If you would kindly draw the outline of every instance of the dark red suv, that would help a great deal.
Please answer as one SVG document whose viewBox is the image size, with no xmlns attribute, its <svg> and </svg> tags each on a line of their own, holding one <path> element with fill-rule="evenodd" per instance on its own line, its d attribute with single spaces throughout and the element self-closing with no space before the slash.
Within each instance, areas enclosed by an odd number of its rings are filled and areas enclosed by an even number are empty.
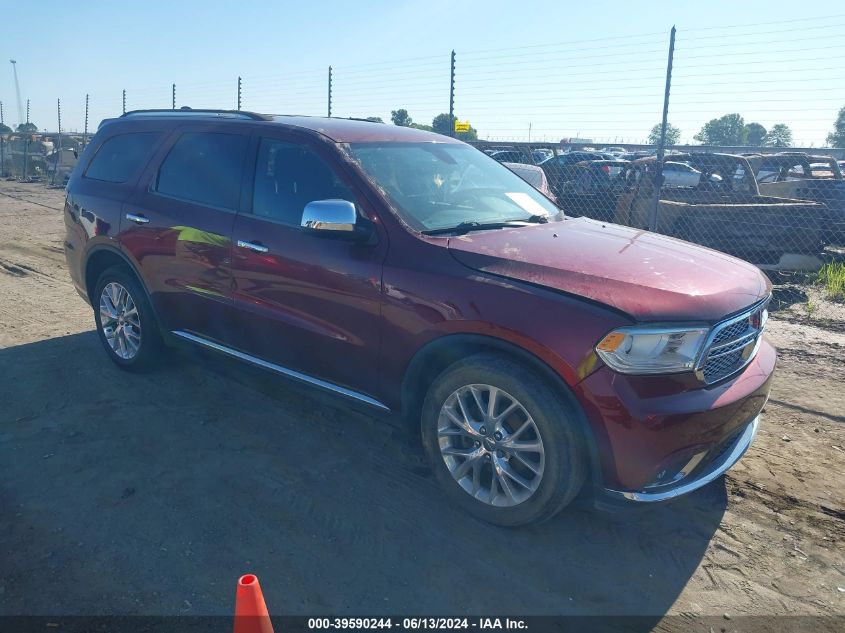
<svg viewBox="0 0 845 633">
<path fill-rule="evenodd" d="M 509 526 L 548 518 L 570 502 L 586 484 L 598 501 L 658 502 L 695 490 L 719 476 L 740 458 L 754 436 L 776 362 L 775 351 L 762 337 L 771 285 L 755 267 L 723 254 L 651 233 L 585 219 L 564 219 L 557 207 L 498 162 L 464 143 L 415 129 L 351 120 L 263 115 L 241 112 L 181 110 L 132 112 L 102 124 L 68 183 L 66 255 L 75 287 L 94 308 L 97 331 L 110 359 L 125 369 L 147 368 L 163 358 L 162 344 L 187 341 L 378 409 L 398 411 L 418 429 L 435 475 L 453 500 L 485 520 Z"/>
</svg>

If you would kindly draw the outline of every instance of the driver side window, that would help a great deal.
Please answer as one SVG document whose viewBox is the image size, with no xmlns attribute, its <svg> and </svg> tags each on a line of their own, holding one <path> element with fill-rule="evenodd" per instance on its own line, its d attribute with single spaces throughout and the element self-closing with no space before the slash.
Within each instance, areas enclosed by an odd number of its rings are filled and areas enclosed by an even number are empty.
<svg viewBox="0 0 845 633">
<path fill-rule="evenodd" d="M 306 146 L 270 139 L 262 139 L 259 147 L 253 192 L 252 214 L 293 226 L 299 227 L 305 205 L 313 201 L 331 199 L 341 199 L 354 202 L 355 198 L 349 189 L 323 159 Z"/>
</svg>

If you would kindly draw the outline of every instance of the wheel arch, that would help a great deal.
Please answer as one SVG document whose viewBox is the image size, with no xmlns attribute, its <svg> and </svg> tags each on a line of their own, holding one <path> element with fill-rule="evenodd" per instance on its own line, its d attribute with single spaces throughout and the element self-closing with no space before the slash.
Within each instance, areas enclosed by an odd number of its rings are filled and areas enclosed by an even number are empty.
<svg viewBox="0 0 845 633">
<path fill-rule="evenodd" d="M 545 362 L 534 354 L 510 342 L 490 336 L 474 334 L 451 334 L 442 336 L 426 344 L 413 356 L 404 375 L 401 388 L 401 414 L 410 432 L 419 434 L 419 422 L 426 393 L 431 382 L 447 368 L 456 362 L 473 354 L 484 352 L 495 352 L 516 361 L 537 372 L 550 388 L 561 394 L 576 413 L 576 422 L 582 434 L 588 451 L 589 479 L 594 485 L 601 485 L 601 471 L 598 447 L 594 433 L 580 404 L 566 381 Z"/>
<path fill-rule="evenodd" d="M 94 294 L 97 280 L 103 271 L 113 266 L 121 265 L 126 267 L 133 275 L 142 289 L 151 307 L 159 331 L 166 340 L 168 340 L 167 333 L 155 308 L 149 291 L 137 267 L 128 256 L 115 247 L 108 245 L 100 245 L 92 248 L 86 256 L 83 273 L 86 294 L 93 308 L 97 310 Z"/>
<path fill-rule="evenodd" d="M 83 272 L 86 293 L 90 303 L 94 306 L 94 299 L 93 295 L 97 280 L 104 270 L 112 266 L 121 265 L 126 266 L 133 274 L 150 300 L 150 295 L 136 267 L 125 254 L 115 247 L 104 245 L 100 245 L 92 248 L 86 256 Z"/>
</svg>

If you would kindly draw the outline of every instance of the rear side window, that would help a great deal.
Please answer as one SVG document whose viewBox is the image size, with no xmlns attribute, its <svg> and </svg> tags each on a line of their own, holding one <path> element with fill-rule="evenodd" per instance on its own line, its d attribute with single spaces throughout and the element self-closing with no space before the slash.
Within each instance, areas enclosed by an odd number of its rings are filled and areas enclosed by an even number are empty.
<svg viewBox="0 0 845 633">
<path fill-rule="evenodd" d="M 86 178 L 115 183 L 125 183 L 140 170 L 148 158 L 160 136 L 160 132 L 139 132 L 116 135 L 106 140 L 98 150 L 84 174 Z"/>
<path fill-rule="evenodd" d="M 185 133 L 179 138 L 160 167 L 155 187 L 156 192 L 200 204 L 234 210 L 237 206 L 243 164 L 248 142 L 248 136 L 222 133 Z"/>
</svg>

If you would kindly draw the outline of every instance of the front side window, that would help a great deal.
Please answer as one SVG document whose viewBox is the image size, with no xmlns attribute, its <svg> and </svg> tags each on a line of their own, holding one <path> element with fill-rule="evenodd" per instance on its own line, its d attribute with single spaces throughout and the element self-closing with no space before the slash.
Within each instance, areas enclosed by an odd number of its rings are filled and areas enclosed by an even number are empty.
<svg viewBox="0 0 845 633">
<path fill-rule="evenodd" d="M 252 214 L 293 226 L 299 226 L 304 208 L 308 203 L 319 200 L 340 199 L 354 202 L 353 194 L 327 163 L 310 149 L 302 145 L 270 139 L 262 139 L 259 149 L 254 184 Z"/>
<path fill-rule="evenodd" d="M 85 172 L 83 177 L 113 183 L 125 183 L 134 175 L 138 173 L 148 159 L 161 135 L 159 132 L 138 132 L 116 135 L 106 140 L 100 147 Z"/>
<path fill-rule="evenodd" d="M 370 179 L 386 193 L 396 210 L 408 225 L 418 231 L 438 231 L 461 224 L 530 221 L 538 216 L 549 217 L 557 214 L 558 210 L 550 201 L 518 176 L 486 154 L 464 144 L 408 143 L 356 143 L 348 145 L 350 153 Z"/>
<path fill-rule="evenodd" d="M 160 167 L 154 189 L 159 193 L 199 204 L 233 210 L 237 207 L 243 163 L 248 143 L 248 136 L 232 134 L 199 132 L 182 134 Z"/>
</svg>

